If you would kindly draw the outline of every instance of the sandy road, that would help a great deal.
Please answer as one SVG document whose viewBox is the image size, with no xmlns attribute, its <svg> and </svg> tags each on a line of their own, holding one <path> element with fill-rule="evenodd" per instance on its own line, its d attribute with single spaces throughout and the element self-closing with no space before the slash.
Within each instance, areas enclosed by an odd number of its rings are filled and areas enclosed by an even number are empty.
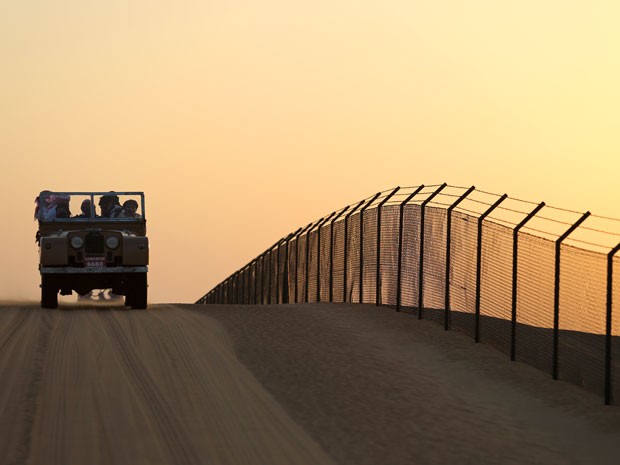
<svg viewBox="0 0 620 465">
<path fill-rule="evenodd" d="M 216 322 L 197 313 L 159 306 L 150 311 L 131 311 L 98 307 L 45 311 L 33 306 L 28 308 L 3 308 L 0 312 L 0 371 L 3 380 L 0 386 L 0 464 L 247 464 L 314 464 L 333 463 L 325 453 L 285 412 L 237 360 L 227 335 Z"/>
<path fill-rule="evenodd" d="M 0 305 L 0 464 L 340 464 L 344 465 L 476 463 L 617 464 L 620 453 L 620 407 L 604 407 L 600 398 L 520 364 L 507 362 L 504 355 L 454 332 L 444 332 L 436 324 L 369 305 L 229 306 L 157 305 L 146 311 L 130 311 L 115 307 L 66 307 L 46 312 L 36 305 Z"/>
</svg>

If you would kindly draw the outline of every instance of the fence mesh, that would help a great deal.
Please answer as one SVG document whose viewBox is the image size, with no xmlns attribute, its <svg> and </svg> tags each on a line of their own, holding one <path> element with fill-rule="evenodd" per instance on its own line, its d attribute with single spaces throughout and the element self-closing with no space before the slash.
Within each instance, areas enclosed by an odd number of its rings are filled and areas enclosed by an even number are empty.
<svg viewBox="0 0 620 465">
<path fill-rule="evenodd" d="M 420 229 L 420 207 L 417 205 L 406 205 L 403 210 L 403 239 L 401 259 L 402 263 L 401 268 L 401 302 L 403 307 L 418 308 L 419 290 L 419 273 Z"/>
<path fill-rule="evenodd" d="M 330 222 L 327 217 L 321 226 L 281 241 L 200 299 L 200 303 L 249 303 L 328 302 L 379 303 L 415 313 L 424 318 L 440 321 L 524 362 L 602 395 L 610 392 L 612 403 L 620 398 L 620 252 L 612 259 L 612 277 L 608 269 L 608 253 L 576 246 L 568 241 L 556 248 L 559 234 L 524 228 L 515 235 L 515 226 L 524 219 L 505 219 L 505 215 L 522 212 L 506 207 L 503 219 L 479 216 L 490 204 L 476 211 L 458 208 L 451 212 L 450 233 L 448 238 L 448 203 L 432 203 L 430 197 L 428 205 L 415 201 L 402 206 L 394 202 L 359 210 Z M 612 299 L 610 331 L 607 335 L 608 288 Z M 569 222 L 557 221 L 556 226 L 566 229 Z M 559 267 L 556 274 L 556 250 L 559 250 Z M 451 195 L 448 202 L 459 196 Z"/>
<path fill-rule="evenodd" d="M 612 367 L 611 371 L 612 385 L 612 400 L 615 400 L 615 403 L 620 403 L 620 253 L 613 258 L 613 291 L 612 295 L 613 311 L 611 321 L 611 333 L 613 338 L 612 343 Z"/>
<path fill-rule="evenodd" d="M 444 315 L 443 309 L 445 301 L 445 286 L 446 282 L 445 273 L 446 264 L 447 230 L 447 214 L 446 210 L 434 207 L 426 207 L 425 218 L 423 278 L 423 300 L 420 306 L 426 310 L 425 317 L 432 319 L 443 321 Z"/>
<path fill-rule="evenodd" d="M 553 328 L 554 320 L 554 277 L 555 247 L 553 242 L 545 239 L 520 232 L 518 240 L 517 301 L 517 323 L 516 337 L 518 341 L 516 355 L 517 359 L 530 364 L 540 369 L 551 373 L 551 349 L 553 344 L 552 333 L 548 328 Z M 539 265 L 541 261 L 550 264 L 544 268 Z M 527 340 L 528 344 L 521 344 L 520 340 Z"/>
<path fill-rule="evenodd" d="M 474 316 L 476 305 L 476 277 L 477 227 L 477 218 L 465 213 L 453 211 L 451 222 L 451 252 L 449 284 L 451 319 L 451 326 L 456 329 L 460 329 L 473 337 L 475 328 Z"/>
<path fill-rule="evenodd" d="M 317 302 L 317 286 L 318 262 L 317 258 L 318 246 L 318 230 L 312 230 L 308 236 L 308 261 L 307 265 L 308 271 L 306 288 L 307 295 L 306 302 Z"/>
<path fill-rule="evenodd" d="M 287 265 L 288 277 L 287 281 L 288 289 L 287 288 L 288 303 L 296 302 L 296 298 L 295 291 L 298 270 L 297 269 L 297 255 L 298 241 L 297 236 L 289 241 L 288 252 L 288 261 Z"/>
<path fill-rule="evenodd" d="M 482 227 L 482 241 L 480 315 L 480 340 L 491 344 L 506 353 L 510 353 L 512 300 L 512 276 L 513 244 L 513 231 L 508 227 L 488 221 L 484 221 Z"/>
<path fill-rule="evenodd" d="M 360 253 L 360 216 L 357 212 L 349 218 L 347 236 L 347 268 L 345 298 L 347 302 L 359 303 L 359 287 Z"/>
<path fill-rule="evenodd" d="M 330 260 L 331 250 L 331 222 L 329 222 L 321 228 L 320 241 L 320 269 L 318 281 L 318 285 L 320 286 L 320 291 L 318 294 L 318 300 L 322 302 L 329 302 L 329 294 L 331 259 Z"/>
<path fill-rule="evenodd" d="M 298 259 L 296 264 L 297 276 L 296 302 L 304 302 L 306 294 L 306 285 L 307 277 L 306 279 L 307 264 L 306 266 L 308 256 L 306 252 L 308 249 L 308 245 L 307 234 L 300 236 L 298 240 L 297 247 Z"/>
<path fill-rule="evenodd" d="M 344 302 L 344 248 L 345 244 L 344 239 L 344 220 L 339 220 L 334 225 L 334 232 L 332 258 L 333 257 L 332 284 L 333 302 Z"/>
<path fill-rule="evenodd" d="M 400 210 L 399 206 L 393 205 L 388 206 L 384 206 L 381 211 L 381 239 L 380 248 L 379 297 L 379 304 L 394 306 L 397 302 L 396 300 L 398 269 L 398 251 Z"/>
<path fill-rule="evenodd" d="M 601 362 L 601 355 L 605 352 L 604 339 L 600 336 L 605 334 L 607 260 L 604 255 L 567 246 L 562 246 L 561 253 L 560 285 L 559 346 L 559 358 L 563 361 L 559 366 L 559 377 L 603 394 L 603 387 L 600 381 L 604 376 L 604 366 Z"/>
<path fill-rule="evenodd" d="M 361 301 L 365 303 L 374 303 L 376 296 L 376 274 L 377 252 L 377 209 L 364 211 L 363 218 L 363 234 L 361 238 L 363 250 L 363 268 L 361 288 Z"/>
</svg>

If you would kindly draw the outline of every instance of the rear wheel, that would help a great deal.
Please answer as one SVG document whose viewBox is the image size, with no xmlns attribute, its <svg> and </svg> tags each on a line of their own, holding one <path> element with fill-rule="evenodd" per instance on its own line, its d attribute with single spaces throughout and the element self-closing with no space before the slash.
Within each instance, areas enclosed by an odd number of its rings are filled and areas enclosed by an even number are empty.
<svg viewBox="0 0 620 465">
<path fill-rule="evenodd" d="M 147 309 L 147 290 L 148 286 L 146 273 L 141 273 L 134 276 L 132 280 L 132 285 L 130 290 L 127 294 L 126 299 L 126 303 L 129 302 L 128 305 L 130 305 L 132 309 Z"/>
<path fill-rule="evenodd" d="M 52 277 L 43 275 L 41 285 L 41 307 L 43 308 L 54 309 L 58 307 L 58 286 L 54 283 Z"/>
</svg>

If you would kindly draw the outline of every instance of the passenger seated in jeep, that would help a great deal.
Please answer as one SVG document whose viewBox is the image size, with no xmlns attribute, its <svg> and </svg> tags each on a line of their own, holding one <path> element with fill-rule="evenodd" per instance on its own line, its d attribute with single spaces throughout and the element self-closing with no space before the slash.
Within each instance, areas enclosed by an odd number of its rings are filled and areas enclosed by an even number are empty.
<svg viewBox="0 0 620 465">
<path fill-rule="evenodd" d="M 70 195 L 65 195 L 53 194 L 49 191 L 42 191 L 40 195 L 35 200 L 36 205 L 35 210 L 35 219 L 44 220 L 52 220 L 56 218 L 66 218 L 70 217 L 69 207 Z M 57 213 L 60 206 L 60 215 Z"/>
<path fill-rule="evenodd" d="M 65 203 L 61 203 L 57 205 L 56 210 L 56 218 L 61 219 L 71 218 L 71 213 L 69 209 L 69 205 Z"/>
<path fill-rule="evenodd" d="M 101 217 L 106 218 L 116 218 L 120 213 L 122 209 L 119 199 L 117 194 L 112 193 L 102 195 L 99 200 L 99 206 L 101 210 Z"/>
<path fill-rule="evenodd" d="M 90 218 L 91 214 L 91 200 L 89 199 L 85 199 L 82 203 L 80 208 L 82 213 L 80 214 L 75 216 L 75 218 Z"/>
<path fill-rule="evenodd" d="M 141 214 L 137 213 L 138 205 L 138 201 L 131 199 L 124 202 L 121 210 L 117 217 L 120 218 L 141 218 Z"/>
</svg>

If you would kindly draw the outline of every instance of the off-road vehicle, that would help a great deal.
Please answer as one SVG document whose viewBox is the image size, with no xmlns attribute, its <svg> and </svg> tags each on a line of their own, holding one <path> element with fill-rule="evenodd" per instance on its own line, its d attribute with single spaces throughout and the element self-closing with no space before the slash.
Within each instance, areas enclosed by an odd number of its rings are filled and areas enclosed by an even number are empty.
<svg viewBox="0 0 620 465">
<path fill-rule="evenodd" d="M 135 309 L 145 309 L 147 305 L 147 277 L 149 254 L 149 246 L 146 231 L 144 196 L 143 192 L 60 192 L 42 191 L 37 199 L 35 217 L 38 221 L 37 241 L 39 245 L 41 284 L 41 307 L 46 308 L 58 308 L 58 294 L 69 295 L 74 291 L 83 296 L 96 289 L 109 289 L 113 295 L 125 296 L 125 304 Z"/>
</svg>

